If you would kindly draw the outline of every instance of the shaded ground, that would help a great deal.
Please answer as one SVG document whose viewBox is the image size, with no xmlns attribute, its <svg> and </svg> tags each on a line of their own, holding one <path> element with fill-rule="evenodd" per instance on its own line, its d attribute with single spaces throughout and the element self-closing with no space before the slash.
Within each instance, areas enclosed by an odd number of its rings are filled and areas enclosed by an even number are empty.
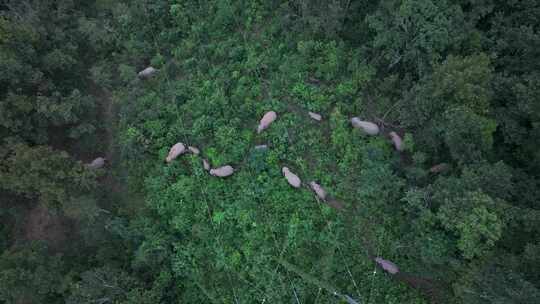
<svg viewBox="0 0 540 304">
<path fill-rule="evenodd" d="M 92 82 L 88 84 L 89 92 L 96 98 L 96 102 L 98 123 L 96 133 L 86 140 L 94 141 L 98 141 L 89 149 L 86 144 L 80 144 L 68 138 L 60 136 L 65 130 L 56 130 L 59 136 L 55 137 L 56 141 L 50 144 L 56 149 L 67 151 L 73 159 L 88 163 L 93 159 L 100 156 L 106 158 L 109 166 L 114 158 L 114 151 L 113 140 L 114 132 L 111 127 L 114 126 L 114 111 L 109 93 Z M 59 213 L 50 210 L 45 206 L 38 203 L 29 210 L 25 216 L 22 225 L 17 229 L 21 239 L 31 241 L 38 240 L 45 241 L 52 250 L 61 250 L 64 243 L 77 234 L 77 225 L 67 218 Z M 123 187 L 113 175 L 111 171 L 106 168 L 106 173 L 99 181 L 102 186 L 101 197 L 108 197 L 110 193 L 119 193 L 125 190 Z"/>
<path fill-rule="evenodd" d="M 24 232 L 24 238 L 31 241 L 38 240 L 45 241 L 51 249 L 59 249 L 68 238 L 68 234 L 70 233 L 70 226 L 67 219 L 59 215 L 51 213 L 46 207 L 41 204 L 39 204 L 30 210 L 26 217 Z"/>
<path fill-rule="evenodd" d="M 113 141 L 114 133 L 113 126 L 115 125 L 114 108 L 110 92 L 98 86 L 98 85 L 90 81 L 89 86 L 89 91 L 96 99 L 96 105 L 98 109 L 97 117 L 100 124 L 96 132 L 97 137 L 100 142 L 99 146 L 103 151 L 95 151 L 96 156 L 103 156 L 108 160 L 112 160 L 114 156 L 114 148 Z"/>
<path fill-rule="evenodd" d="M 122 181 L 121 176 L 117 176 L 121 173 L 119 155 L 117 152 L 115 140 L 115 131 L 117 119 L 115 106 L 110 92 L 94 83 L 92 81 L 89 85 L 90 92 L 96 99 L 96 103 L 98 110 L 98 117 L 101 123 L 96 133 L 99 143 L 100 151 L 96 151 L 94 157 L 103 157 L 106 159 L 105 174 L 100 181 L 103 201 L 108 201 L 112 204 L 120 198 L 129 196 L 128 189 Z M 110 206 L 100 206 L 105 209 L 109 209 Z"/>
</svg>

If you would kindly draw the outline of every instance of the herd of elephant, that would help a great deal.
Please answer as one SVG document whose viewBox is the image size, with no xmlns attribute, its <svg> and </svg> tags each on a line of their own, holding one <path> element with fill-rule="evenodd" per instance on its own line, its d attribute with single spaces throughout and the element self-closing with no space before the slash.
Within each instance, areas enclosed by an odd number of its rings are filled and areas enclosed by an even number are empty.
<svg viewBox="0 0 540 304">
<path fill-rule="evenodd" d="M 329 206 L 339 210 L 343 210 L 343 204 L 336 200 L 329 197 L 325 189 L 315 181 L 310 181 L 307 185 L 314 193 L 316 197 L 329 205 Z M 199 149 L 193 146 L 188 146 L 182 142 L 178 142 L 170 148 L 169 152 L 165 160 L 168 164 L 183 154 L 188 153 L 196 155 L 202 154 Z M 212 168 L 209 162 L 206 158 L 202 158 L 202 167 L 213 176 L 223 178 L 233 175 L 235 171 L 232 165 L 228 165 Z M 367 121 L 362 121 L 357 117 L 353 117 L 350 121 L 353 127 L 357 128 L 369 135 L 377 135 L 380 131 L 378 126 L 374 123 Z M 292 172 L 288 167 L 284 166 L 281 170 L 284 177 L 290 186 L 294 188 L 300 188 L 303 184 L 299 176 Z M 263 115 L 257 128 L 257 133 L 261 133 L 271 125 L 277 118 L 277 113 L 273 111 L 269 111 Z M 394 263 L 377 256 L 374 260 L 386 271 L 391 274 L 397 273 L 399 269 Z M 397 151 L 403 151 L 403 142 L 400 136 L 394 132 L 390 132 L 389 134 L 394 146 Z M 313 120 L 322 121 L 322 116 L 317 113 L 309 112 L 308 114 Z M 267 149 L 267 145 L 259 145 L 254 149 Z"/>
<path fill-rule="evenodd" d="M 344 206 L 341 202 L 329 196 L 324 188 L 315 181 L 311 181 L 305 186 L 312 191 L 318 199 L 324 202 L 331 207 L 338 210 L 343 210 Z M 190 153 L 194 155 L 200 156 L 201 152 L 197 147 L 189 146 L 179 141 L 171 147 L 165 161 L 170 163 L 183 154 Z M 375 136 L 380 134 L 380 130 L 378 125 L 372 122 L 362 120 L 356 116 L 350 119 L 351 126 L 356 128 L 368 135 Z M 233 175 L 235 171 L 232 165 L 228 165 L 212 168 L 210 163 L 206 158 L 202 158 L 202 167 L 213 176 L 223 178 Z M 257 133 L 261 133 L 266 129 L 279 117 L 275 111 L 269 111 L 263 115 L 257 128 Z M 303 184 L 299 176 L 292 172 L 288 167 L 284 166 L 281 171 L 288 184 L 294 188 L 300 188 Z M 382 269 L 391 274 L 395 274 L 399 272 L 399 268 L 392 262 L 376 256 L 374 260 Z M 399 152 L 404 151 L 404 144 L 402 138 L 395 132 L 393 131 L 388 133 L 394 147 Z M 98 169 L 105 166 L 106 159 L 102 157 L 98 157 L 85 166 L 91 169 Z M 146 79 L 151 77 L 159 71 L 152 67 L 148 67 L 137 74 L 142 79 Z M 443 163 L 434 166 L 428 170 L 432 173 L 438 173 L 445 170 L 447 165 Z M 322 115 L 314 112 L 308 112 L 309 117 L 317 121 L 322 121 Z M 267 145 L 259 145 L 254 148 L 260 150 L 268 149 Z"/>
</svg>

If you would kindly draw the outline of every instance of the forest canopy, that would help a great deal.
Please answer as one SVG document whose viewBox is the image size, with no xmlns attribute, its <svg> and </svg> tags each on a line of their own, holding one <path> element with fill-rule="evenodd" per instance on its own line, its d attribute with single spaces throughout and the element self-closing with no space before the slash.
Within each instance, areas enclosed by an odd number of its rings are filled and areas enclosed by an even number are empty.
<svg viewBox="0 0 540 304">
<path fill-rule="evenodd" d="M 0 303 L 349 303 L 540 303 L 540 6 L 537 0 L 376 0 L 284 1 L 188 0 L 0 0 L 0 275 Z"/>
</svg>

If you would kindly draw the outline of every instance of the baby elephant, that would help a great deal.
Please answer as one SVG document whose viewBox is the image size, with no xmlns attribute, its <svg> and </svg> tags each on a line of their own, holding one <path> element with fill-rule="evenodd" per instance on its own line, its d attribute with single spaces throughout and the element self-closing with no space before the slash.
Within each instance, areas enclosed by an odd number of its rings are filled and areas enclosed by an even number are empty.
<svg viewBox="0 0 540 304">
<path fill-rule="evenodd" d="M 202 161 L 204 170 L 209 171 L 211 168 L 209 163 L 207 159 L 203 159 Z"/>
<path fill-rule="evenodd" d="M 308 112 L 308 115 L 313 119 L 317 121 L 321 121 L 322 120 L 322 116 L 320 114 L 312 112 Z"/>
<path fill-rule="evenodd" d="M 154 75 L 158 70 L 150 66 L 146 68 L 138 73 L 138 76 L 143 79 L 148 78 Z"/>
<path fill-rule="evenodd" d="M 399 272 L 399 268 L 393 263 L 387 260 L 383 259 L 379 257 L 376 257 L 375 260 L 384 270 L 391 274 L 395 274 Z"/>
<path fill-rule="evenodd" d="M 257 133 L 261 133 L 261 132 L 269 127 L 271 123 L 275 121 L 277 117 L 277 116 L 276 112 L 272 111 L 268 111 L 270 112 L 265 113 L 263 117 L 260 121 L 260 123 L 257 130 Z"/>
<path fill-rule="evenodd" d="M 440 173 L 446 171 L 449 167 L 449 165 L 445 163 L 442 163 L 435 165 L 430 168 L 429 171 L 431 173 Z"/>
<path fill-rule="evenodd" d="M 200 154 L 200 150 L 197 148 L 193 146 L 188 146 L 188 150 L 195 155 L 199 155 Z"/>
<path fill-rule="evenodd" d="M 95 159 L 90 163 L 86 165 L 89 169 L 99 169 L 105 166 L 106 159 L 102 157 L 99 157 Z"/>
<path fill-rule="evenodd" d="M 374 123 L 368 121 L 364 121 L 360 120 L 361 119 L 357 117 L 353 117 L 350 121 L 353 127 L 356 128 L 360 129 L 365 133 L 369 135 L 377 135 L 379 132 L 379 127 Z"/>
<path fill-rule="evenodd" d="M 282 170 L 282 172 L 285 177 L 290 185 L 295 188 L 299 188 L 301 185 L 301 181 L 299 177 L 293 173 L 292 173 L 288 167 L 283 167 Z"/>
<path fill-rule="evenodd" d="M 232 175 L 234 172 L 234 170 L 232 166 L 228 165 L 213 169 L 210 170 L 210 174 L 217 177 L 226 177 Z"/>
<path fill-rule="evenodd" d="M 391 138 L 392 142 L 394 146 L 397 151 L 402 152 L 404 149 L 404 144 L 402 138 L 395 132 L 393 131 L 389 133 L 389 135 Z"/>
<path fill-rule="evenodd" d="M 321 186 L 314 181 L 311 181 L 309 184 L 310 187 L 322 201 L 326 200 L 327 193 L 326 192 Z"/>
<path fill-rule="evenodd" d="M 176 144 L 172 146 L 167 157 L 166 158 L 166 162 L 168 162 L 168 163 L 177 158 L 177 157 L 185 152 L 186 152 L 186 148 L 184 144 L 179 142 L 179 143 Z"/>
</svg>

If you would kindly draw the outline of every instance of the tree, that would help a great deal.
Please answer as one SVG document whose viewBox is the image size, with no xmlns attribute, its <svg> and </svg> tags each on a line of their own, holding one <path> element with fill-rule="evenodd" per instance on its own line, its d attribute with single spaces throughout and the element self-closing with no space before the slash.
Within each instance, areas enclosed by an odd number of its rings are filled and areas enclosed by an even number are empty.
<svg viewBox="0 0 540 304">
<path fill-rule="evenodd" d="M 451 51 L 459 47 L 464 38 L 463 27 L 467 27 L 461 7 L 446 1 L 414 0 L 403 1 L 385 0 L 380 2 L 378 9 L 368 17 L 368 24 L 375 34 L 372 44 L 373 49 L 382 53 L 382 59 L 379 63 L 386 69 L 390 69 L 396 66 L 404 73 L 411 73 L 417 76 L 422 76 L 431 72 L 431 67 L 445 57 Z"/>
<path fill-rule="evenodd" d="M 71 285 L 70 296 L 66 299 L 66 303 L 155 303 L 156 298 L 152 298 L 149 293 L 145 293 L 138 281 L 127 273 L 119 269 L 112 268 L 105 266 L 86 271 L 81 274 L 81 280 Z"/>
<path fill-rule="evenodd" d="M 421 150 L 430 154 L 447 155 L 457 162 L 467 162 L 482 160 L 491 149 L 493 141 L 492 136 L 497 125 L 490 115 L 490 103 L 492 92 L 489 84 L 492 77 L 489 58 L 484 54 L 473 56 L 462 58 L 450 56 L 442 63 L 436 66 L 433 73 L 423 79 L 408 92 L 400 106 L 400 121 L 406 126 L 414 130 L 414 137 Z"/>
<path fill-rule="evenodd" d="M 0 261 L 0 300 L 7 303 L 25 302 L 56 303 L 62 303 L 62 282 L 66 267 L 62 258 L 58 255 L 50 254 L 42 243 L 34 243 L 25 245 L 21 248 L 15 247 L 2 253 Z"/>
<path fill-rule="evenodd" d="M 67 202 L 69 197 L 73 194 L 91 190 L 95 187 L 95 182 L 96 172 L 87 169 L 81 163 L 73 162 L 66 152 L 55 151 L 49 147 L 45 146 L 30 147 L 24 144 L 15 144 L 8 147 L 8 150 L 4 150 L 4 159 L 1 163 L 0 179 L 3 189 L 31 198 L 35 199 L 51 206 L 58 206 Z"/>
</svg>

